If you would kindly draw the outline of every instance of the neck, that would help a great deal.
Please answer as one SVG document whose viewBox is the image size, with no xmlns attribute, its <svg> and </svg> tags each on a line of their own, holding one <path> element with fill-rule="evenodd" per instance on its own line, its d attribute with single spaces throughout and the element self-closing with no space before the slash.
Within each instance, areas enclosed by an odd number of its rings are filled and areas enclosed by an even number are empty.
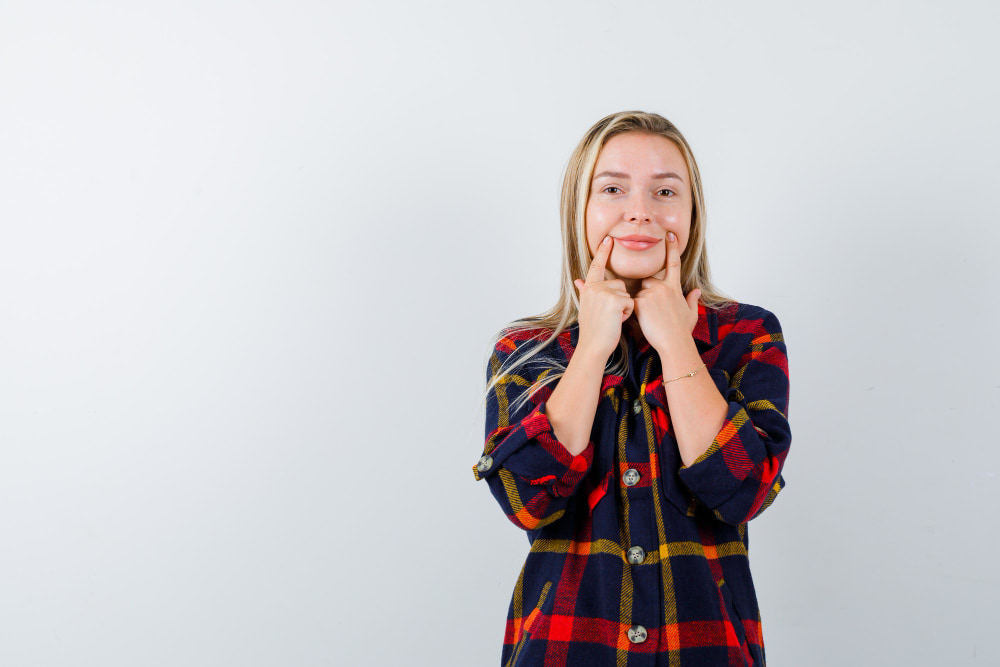
<svg viewBox="0 0 1000 667">
<path fill-rule="evenodd" d="M 634 298 L 642 288 L 642 279 L 620 278 L 609 271 L 607 273 L 609 277 L 619 278 L 624 282 L 626 289 L 630 296 Z M 663 270 L 650 277 L 662 280 L 664 280 L 666 271 Z"/>
<path fill-rule="evenodd" d="M 624 324 L 624 325 L 628 330 L 635 342 L 641 346 L 646 341 L 640 325 L 634 312 Z"/>
<path fill-rule="evenodd" d="M 630 296 L 634 298 L 642 288 L 641 279 L 622 279 L 625 284 L 626 289 Z"/>
</svg>

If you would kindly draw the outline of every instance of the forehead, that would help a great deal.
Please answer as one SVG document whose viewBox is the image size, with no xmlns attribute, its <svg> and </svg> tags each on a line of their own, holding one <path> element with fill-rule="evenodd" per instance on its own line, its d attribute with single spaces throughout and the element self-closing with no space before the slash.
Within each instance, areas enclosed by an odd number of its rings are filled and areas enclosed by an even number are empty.
<svg viewBox="0 0 1000 667">
<path fill-rule="evenodd" d="M 610 168 L 614 171 L 658 172 L 671 171 L 681 174 L 687 173 L 687 164 L 678 146 L 672 141 L 662 136 L 636 132 L 629 132 L 612 137 L 601 149 L 595 168 L 595 174 Z"/>
</svg>

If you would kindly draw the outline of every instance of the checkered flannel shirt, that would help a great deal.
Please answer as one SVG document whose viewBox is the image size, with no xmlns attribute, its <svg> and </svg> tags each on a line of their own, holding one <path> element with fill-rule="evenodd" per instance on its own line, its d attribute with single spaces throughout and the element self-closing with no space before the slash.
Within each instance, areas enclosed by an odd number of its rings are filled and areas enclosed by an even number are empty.
<svg viewBox="0 0 1000 667">
<path fill-rule="evenodd" d="M 578 327 L 570 328 L 513 375 L 505 375 L 488 396 L 484 455 L 473 471 L 477 479 L 485 479 L 509 519 L 527 532 L 531 548 L 514 590 L 501 654 L 503 665 L 587 666 L 651 666 L 764 665 L 764 654 L 759 611 L 748 562 L 747 522 L 768 507 L 784 484 L 780 474 L 790 443 L 787 361 L 782 333 L 776 316 L 757 306 L 734 304 L 717 310 L 701 307 L 693 336 L 710 375 L 729 404 L 726 420 L 710 447 L 689 468 L 682 465 L 672 430 L 658 357 L 650 346 L 631 344 L 628 375 L 604 375 L 590 443 L 581 454 L 573 457 L 555 437 L 544 408 L 552 386 L 538 391 L 524 407 L 512 413 L 511 406 L 552 363 L 567 363 L 577 343 Z M 514 358 L 535 346 L 546 331 L 511 333 L 499 339 L 487 368 L 490 379 Z"/>
</svg>

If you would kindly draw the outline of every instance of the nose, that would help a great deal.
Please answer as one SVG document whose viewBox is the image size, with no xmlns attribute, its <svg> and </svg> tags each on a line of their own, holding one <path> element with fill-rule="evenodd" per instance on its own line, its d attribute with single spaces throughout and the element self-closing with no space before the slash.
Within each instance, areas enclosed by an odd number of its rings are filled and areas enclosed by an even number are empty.
<svg viewBox="0 0 1000 667">
<path fill-rule="evenodd" d="M 626 220 L 630 222 L 642 223 L 651 221 L 651 217 L 645 204 L 641 197 L 636 197 L 631 199 L 625 212 Z"/>
</svg>

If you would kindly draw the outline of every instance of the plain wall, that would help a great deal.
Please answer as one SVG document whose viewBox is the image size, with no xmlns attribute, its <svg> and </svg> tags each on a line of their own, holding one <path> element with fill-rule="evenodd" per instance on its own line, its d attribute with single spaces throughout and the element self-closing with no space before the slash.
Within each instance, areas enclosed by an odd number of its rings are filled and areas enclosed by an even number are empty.
<svg viewBox="0 0 1000 667">
<path fill-rule="evenodd" d="M 1000 240 L 997 8 L 991 2 L 365 2 L 42 2 L 4 2 L 0 10 L 0 663 L 6 666 L 225 665 L 497 665 L 509 596 L 529 545 L 470 472 L 482 447 L 481 391 L 490 336 L 507 321 L 546 309 L 556 299 L 559 265 L 558 190 L 567 156 L 588 126 L 609 112 L 633 108 L 660 112 L 678 124 L 695 149 L 706 185 L 711 260 L 717 283 L 731 296 L 775 311 L 785 328 L 791 366 L 793 443 L 780 499 L 749 529 L 770 665 L 993 665 L 1000 661 L 995 635 L 1000 455 L 994 425 L 1000 404 L 996 249 Z"/>
</svg>

